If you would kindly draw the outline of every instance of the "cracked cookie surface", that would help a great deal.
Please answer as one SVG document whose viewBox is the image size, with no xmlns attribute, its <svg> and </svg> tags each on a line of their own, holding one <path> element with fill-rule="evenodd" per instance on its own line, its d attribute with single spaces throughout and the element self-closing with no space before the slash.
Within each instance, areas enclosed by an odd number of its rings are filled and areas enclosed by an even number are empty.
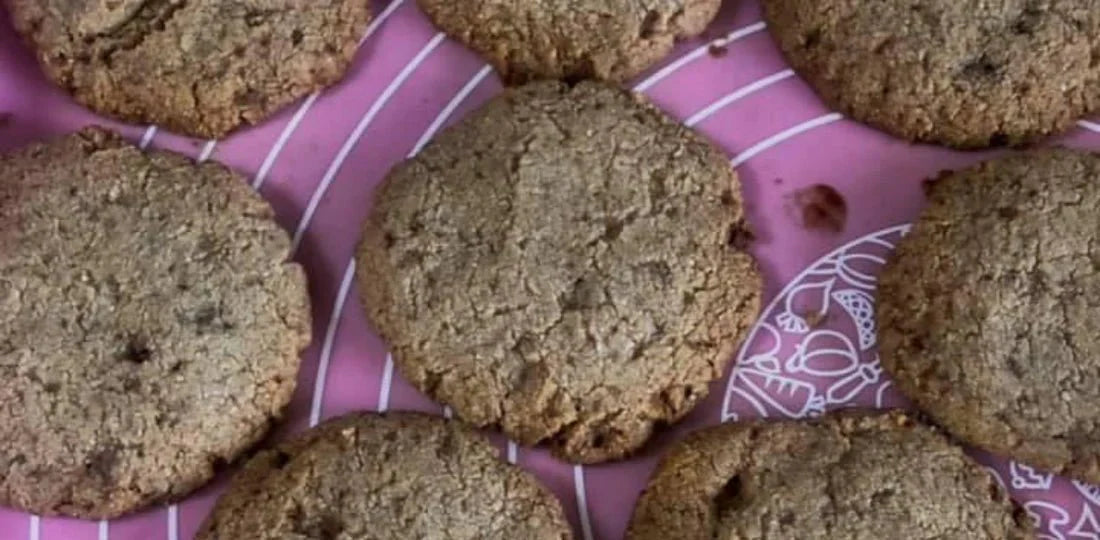
<svg viewBox="0 0 1100 540">
<path fill-rule="evenodd" d="M 340 80 L 371 17 L 367 0 L 12 0 L 13 23 L 35 49 L 46 74 L 85 105 L 98 112 L 132 122 L 155 124 L 194 136 L 220 138 L 241 125 L 255 125 L 297 99 Z"/>
<path fill-rule="evenodd" d="M 830 106 L 856 119 L 907 139 L 967 148 L 1020 144 L 1069 129 L 1077 119 L 1100 110 L 1100 11 L 1093 0 L 919 0 L 900 2 L 877 0 L 827 0 L 808 3 L 802 0 L 763 0 L 765 18 L 790 63 L 812 85 Z"/>
<path fill-rule="evenodd" d="M 1096 246 L 1100 233 L 1100 155 L 1076 151 L 1045 149 L 1014 155 L 946 176 L 930 186 L 930 203 L 883 270 L 877 295 L 880 358 L 900 389 L 952 433 L 966 442 L 1043 469 L 1093 483 L 1100 482 L 1100 340 L 1100 319 L 1095 315 L 1100 307 L 1100 248 Z"/>
<path fill-rule="evenodd" d="M 627 540 L 789 539 L 852 539 L 909 538 L 1020 540 L 1035 538 L 1026 512 L 1013 504 L 994 478 L 938 432 L 897 411 L 893 412 L 847 412 L 805 421 L 752 421 L 724 424 L 689 435 L 663 458 L 636 507 L 626 536 Z"/>
<path fill-rule="evenodd" d="M 743 247 L 751 237 L 744 216 L 739 182 L 721 152 L 635 95 L 598 83 L 564 84 L 545 81 L 510 90 L 438 138 L 413 159 L 395 168 L 379 189 L 358 256 L 358 281 L 369 317 L 391 346 L 397 367 L 420 389 L 454 408 L 460 417 L 479 426 L 499 426 L 511 437 L 527 446 L 548 440 L 558 455 L 578 463 L 622 458 L 646 442 L 656 424 L 678 420 L 706 395 L 708 383 L 719 377 L 758 311 L 762 284 L 755 262 Z"/>
<path fill-rule="evenodd" d="M 44 515 L 62 514 L 90 518 L 111 517 L 187 494 L 210 479 L 217 464 L 232 460 L 262 437 L 292 396 L 301 351 L 308 343 L 310 329 L 305 280 L 300 266 L 285 262 L 291 243 L 268 205 L 237 175 L 214 163 L 198 164 L 166 151 L 143 153 L 109 132 L 93 128 L 0 157 L 0 442 L 0 503 Z"/>
<path fill-rule="evenodd" d="M 290 538 L 336 539 L 383 538 L 419 538 L 431 540 L 498 539 L 569 540 L 572 536 L 558 501 L 527 472 L 501 461 L 497 450 L 484 437 L 459 422 L 413 413 L 355 413 L 326 422 L 252 458 L 239 472 L 198 533 L 196 540 L 236 539 L 279 540 Z"/>
<path fill-rule="evenodd" d="M 573 80 L 591 78 L 619 81 L 631 78 L 666 56 L 677 40 L 700 34 L 716 15 L 721 4 L 720 0 L 557 0 L 543 1 L 521 0 L 419 0 L 420 6 L 443 31 L 487 58 L 507 82 L 518 83 L 539 79 L 558 79 Z"/>
</svg>

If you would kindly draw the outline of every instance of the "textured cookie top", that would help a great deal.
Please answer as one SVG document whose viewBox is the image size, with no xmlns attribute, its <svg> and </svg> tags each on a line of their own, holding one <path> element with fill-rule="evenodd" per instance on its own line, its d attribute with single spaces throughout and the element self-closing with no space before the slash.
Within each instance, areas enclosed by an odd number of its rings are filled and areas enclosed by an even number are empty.
<svg viewBox="0 0 1100 540">
<path fill-rule="evenodd" d="M 309 339 L 309 315 L 304 276 L 298 265 L 286 263 L 290 239 L 273 221 L 273 211 L 239 177 L 218 164 L 197 165 L 180 156 L 162 152 L 143 153 L 108 132 L 91 129 L 0 158 L 0 442 L 0 503 L 43 514 L 108 517 L 187 493 L 212 477 L 214 464 L 231 460 L 261 437 L 292 395 L 301 350 Z"/>
<path fill-rule="evenodd" d="M 648 540 L 831 539 L 876 540 L 884 538 L 1021 540 L 1034 537 L 1025 511 L 1013 505 L 995 479 L 937 432 L 898 412 L 832 415 L 813 421 L 750 422 L 726 424 L 698 432 L 675 446 L 663 459 L 637 505 L 627 533 L 627 540 Z"/>
<path fill-rule="evenodd" d="M 1095 483 L 1100 481 L 1100 304 L 1100 212 L 1100 155 L 1066 150 L 1041 150 L 1014 155 L 947 176 L 933 185 L 928 206 L 884 270 L 878 290 L 879 342 L 883 366 L 894 375 L 898 387 L 955 435 L 971 443 L 1045 469 Z"/>
<path fill-rule="evenodd" d="M 967 148 L 1020 143 L 1068 129 L 1076 119 L 1100 109 L 1100 10 L 1094 0 L 913 0 L 904 2 L 876 0 L 763 0 L 766 19 L 790 62 L 817 90 L 830 105 L 855 118 L 904 138 Z"/>
<path fill-rule="evenodd" d="M 527 473 L 498 459 L 499 452 L 477 433 L 460 423 L 417 414 L 400 413 L 387 415 L 351 414 L 325 423 L 273 449 L 260 452 L 239 472 L 197 535 L 196 540 L 251 539 L 256 540 L 374 538 L 569 540 L 572 536 L 557 500 Z"/>
<path fill-rule="evenodd" d="M 415 158 L 396 168 L 379 190 L 358 257 L 360 289 L 371 320 L 391 346 L 398 367 L 419 388 L 451 406 L 463 418 L 479 426 L 497 425 L 524 445 L 550 440 L 560 456 L 582 463 L 620 458 L 643 444 L 657 422 L 678 420 L 705 395 L 708 383 L 718 377 L 758 311 L 761 277 L 743 245 L 748 239 L 739 184 L 722 153 L 632 94 L 597 83 L 538 83 L 507 92 L 440 137 Z"/>
<path fill-rule="evenodd" d="M 256 124 L 293 101 L 340 79 L 370 18 L 369 0 L 12 0 L 14 25 L 37 50 L 37 56 L 49 77 L 93 110 L 131 122 L 153 123 L 195 136 L 220 137 L 243 124 Z"/>
<path fill-rule="evenodd" d="M 677 39 L 700 34 L 718 12 L 721 0 L 419 0 L 420 6 L 443 31 L 472 48 L 490 61 L 506 81 L 519 83 L 534 79 L 576 79 L 593 78 L 620 81 L 636 75 L 668 54 Z"/>
</svg>

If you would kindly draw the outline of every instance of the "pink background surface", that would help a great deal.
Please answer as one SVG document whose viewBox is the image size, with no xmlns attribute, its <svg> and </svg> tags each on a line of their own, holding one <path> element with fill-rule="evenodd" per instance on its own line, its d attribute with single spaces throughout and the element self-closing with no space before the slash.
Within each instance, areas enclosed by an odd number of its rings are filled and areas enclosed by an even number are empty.
<svg viewBox="0 0 1100 540">
<path fill-rule="evenodd" d="M 756 2 L 729 2 L 705 38 L 683 43 L 664 63 L 633 83 L 665 111 L 700 130 L 728 153 L 742 180 L 752 222 L 760 239 L 755 249 L 765 271 L 768 306 L 729 375 L 714 384 L 711 395 L 685 423 L 663 434 L 636 459 L 612 465 L 577 467 L 556 461 L 537 449 L 517 448 L 495 435 L 503 456 L 534 472 L 559 497 L 579 539 L 621 539 L 632 508 L 663 446 L 687 430 L 721 421 L 760 416 L 801 416 L 852 405 L 903 406 L 878 366 L 869 325 L 873 315 L 869 300 L 878 266 L 923 204 L 921 180 L 940 171 L 972 163 L 992 154 L 961 153 L 897 141 L 830 112 L 787 67 L 765 31 Z M 376 16 L 346 82 L 291 107 L 267 123 L 220 141 L 194 140 L 143 126 L 124 126 L 96 116 L 73 103 L 45 80 L 4 14 L 0 14 L 0 114 L 11 114 L 0 126 L 0 152 L 93 123 L 115 127 L 132 140 L 202 158 L 209 156 L 244 173 L 276 209 L 281 223 L 301 242 L 295 257 L 308 267 L 313 301 L 314 341 L 305 354 L 299 387 L 280 435 L 303 429 L 313 422 L 352 410 L 414 409 L 443 415 L 444 409 L 411 388 L 392 368 L 385 347 L 366 322 L 349 272 L 360 225 L 371 205 L 371 191 L 393 165 L 415 151 L 441 127 L 453 122 L 499 92 L 500 83 L 480 59 L 437 33 L 410 0 L 392 0 L 376 7 Z M 128 518 L 103 523 L 44 518 L 0 508 L 0 539 L 59 539 L 171 540 L 191 538 L 225 482 L 221 479 L 176 506 L 150 509 Z M 1100 489 L 1069 481 L 1000 460 L 979 456 L 1039 523 L 1044 538 L 1100 538 Z M 846 198 L 849 212 L 845 230 L 836 234 L 802 229 L 791 211 L 791 193 L 814 184 L 830 184 Z M 1056 143 L 1100 149 L 1100 126 L 1086 122 Z M 827 314 L 823 325 L 810 329 L 800 315 L 817 311 Z M 708 39 L 728 40 L 725 54 L 708 54 Z"/>
</svg>

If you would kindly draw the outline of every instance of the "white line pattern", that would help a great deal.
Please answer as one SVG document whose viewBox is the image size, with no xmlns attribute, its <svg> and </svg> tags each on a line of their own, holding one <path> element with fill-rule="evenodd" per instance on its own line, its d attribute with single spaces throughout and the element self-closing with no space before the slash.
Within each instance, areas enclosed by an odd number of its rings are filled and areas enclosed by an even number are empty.
<svg viewBox="0 0 1100 540">
<path fill-rule="evenodd" d="M 139 148 L 146 149 L 152 141 L 156 134 L 159 129 L 155 126 L 149 126 L 145 131 L 142 136 L 139 143 Z"/>
<path fill-rule="evenodd" d="M 210 159 L 215 149 L 217 144 L 217 140 L 212 139 L 207 141 L 204 145 L 197 158 L 197 161 L 200 163 L 204 162 Z"/>
<path fill-rule="evenodd" d="M 282 131 L 262 163 L 252 182 L 252 187 L 256 190 L 260 190 L 266 181 L 271 169 L 292 135 L 294 134 L 302 121 L 320 95 L 318 91 L 306 98 Z"/>
<path fill-rule="evenodd" d="M 787 69 L 760 79 L 740 88 L 709 105 L 697 113 L 693 115 L 684 122 L 686 126 L 693 127 L 722 109 L 752 94 L 776 83 L 794 76 L 794 71 Z"/>
<path fill-rule="evenodd" d="M 583 540 L 594 540 L 591 522 L 589 514 L 583 467 L 580 465 L 574 465 L 574 482 L 576 498 L 576 502 L 583 536 Z"/>
<path fill-rule="evenodd" d="M 356 264 L 353 257 L 347 266 L 343 277 L 323 341 L 311 404 L 309 423 L 310 427 L 316 426 L 320 421 L 322 405 L 327 378 L 327 373 L 331 358 L 334 341 L 339 322 L 355 273 Z"/>
<path fill-rule="evenodd" d="M 838 113 L 831 113 L 807 121 L 787 129 L 777 134 L 767 138 L 735 156 L 731 161 L 731 165 L 735 168 L 763 152 L 803 133 L 807 132 L 816 128 L 839 120 L 844 117 Z"/>
<path fill-rule="evenodd" d="M 463 103 L 473 91 L 492 71 L 491 66 L 486 65 L 473 76 L 460 90 L 437 116 L 425 131 L 415 145 L 409 155 L 411 157 L 419 153 L 450 117 L 461 103 Z"/>
<path fill-rule="evenodd" d="M 252 182 L 253 188 L 257 190 L 262 188 L 275 162 L 282 152 L 291 137 L 297 130 L 303 119 L 321 95 L 321 90 L 311 94 L 304 100 L 282 131 L 262 163 Z M 393 0 L 381 14 L 370 24 L 359 42 L 360 47 L 384 23 L 405 0 Z"/>
<path fill-rule="evenodd" d="M 358 144 L 363 134 L 378 114 L 401 86 L 416 69 L 445 38 L 444 34 L 438 32 L 402 70 L 393 81 L 389 84 L 363 117 L 346 141 L 331 164 L 311 198 L 293 236 L 292 245 L 292 253 L 296 253 L 318 207 L 325 194 L 341 169 L 345 161 Z"/>
<path fill-rule="evenodd" d="M 394 369 L 394 364 L 392 354 L 387 353 L 383 371 L 379 394 L 378 409 L 379 412 L 386 412 L 389 408 Z"/>
<path fill-rule="evenodd" d="M 100 520 L 98 526 L 98 540 L 109 540 L 109 524 L 107 520 Z"/>
<path fill-rule="evenodd" d="M 178 505 L 173 504 L 168 509 L 167 515 L 168 525 L 168 535 L 167 540 L 179 540 L 179 522 Z"/>
<path fill-rule="evenodd" d="M 1100 133 L 1100 124 L 1090 121 L 1082 120 L 1078 122 L 1079 126 L 1085 129 L 1096 133 Z"/>
<path fill-rule="evenodd" d="M 376 18 L 370 24 L 359 42 L 360 46 L 376 31 L 380 28 L 383 23 L 403 4 L 404 0 L 393 0 L 381 14 Z"/>
<path fill-rule="evenodd" d="M 701 46 L 666 66 L 636 85 L 633 90 L 637 92 L 643 92 L 648 90 L 683 67 L 707 53 L 711 47 L 717 44 L 727 46 L 743 38 L 759 32 L 766 28 L 766 24 L 761 21 L 733 31 L 724 38 L 716 40 Z"/>
<path fill-rule="evenodd" d="M 41 528 L 41 518 L 36 515 L 31 515 L 29 520 L 28 535 L 29 540 L 40 540 L 41 536 L 40 532 Z"/>
</svg>

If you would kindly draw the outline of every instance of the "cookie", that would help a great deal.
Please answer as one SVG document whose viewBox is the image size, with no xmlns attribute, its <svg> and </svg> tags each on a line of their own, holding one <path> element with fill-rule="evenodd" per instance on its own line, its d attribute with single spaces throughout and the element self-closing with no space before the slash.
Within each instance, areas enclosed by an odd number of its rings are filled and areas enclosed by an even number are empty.
<svg viewBox="0 0 1100 540">
<path fill-rule="evenodd" d="M 1100 63 L 1095 61 L 1100 44 L 1100 11 L 1093 0 L 1000 0 L 983 2 L 948 0 L 917 0 L 901 2 L 874 0 L 820 0 L 808 5 L 804 0 L 763 0 L 765 19 L 791 65 L 815 88 L 828 105 L 853 118 L 906 139 L 966 148 L 1021 144 L 1068 129 L 1081 117 L 1100 110 Z"/>
<path fill-rule="evenodd" d="M 662 460 L 637 505 L 626 536 L 627 540 L 703 539 L 848 539 L 913 538 L 1019 540 L 1035 538 L 1027 513 L 1013 504 L 997 481 L 939 433 L 900 412 L 848 413 L 807 421 L 756 421 L 721 425 L 695 433 L 675 446 Z"/>
<path fill-rule="evenodd" d="M 198 533 L 196 540 L 236 539 L 275 540 L 290 538 L 376 538 L 569 540 L 572 536 L 558 501 L 526 472 L 499 459 L 499 452 L 482 436 L 458 422 L 413 413 L 379 414 L 355 413 L 326 422 L 273 449 L 260 452 L 238 473 Z"/>
<path fill-rule="evenodd" d="M 720 151 L 633 94 L 598 83 L 565 84 L 544 81 L 506 92 L 391 172 L 379 190 L 358 254 L 358 282 L 369 317 L 391 347 L 396 365 L 418 388 L 452 407 L 460 417 L 478 426 L 496 426 L 527 446 L 548 440 L 561 458 L 589 463 L 624 457 L 644 443 L 656 424 L 678 420 L 706 395 L 708 383 L 719 377 L 758 311 L 762 279 L 743 245 L 749 238 L 737 177 Z"/>
<path fill-rule="evenodd" d="M 1048 149 L 1012 155 L 943 177 L 930 187 L 930 203 L 883 270 L 877 295 L 879 347 L 882 364 L 905 394 L 949 431 L 966 442 L 1036 467 L 1094 483 L 1100 482 L 1100 320 L 1096 315 L 1100 300 L 1100 275 L 1096 270 L 1100 255 L 1100 154 Z"/>
<path fill-rule="evenodd" d="M 219 463 L 229 462 L 261 438 L 291 398 L 302 350 L 309 342 L 310 322 L 304 275 L 299 265 L 286 262 L 291 241 L 273 220 L 273 210 L 237 175 L 215 163 L 197 164 L 167 151 L 144 153 L 107 131 L 92 128 L 0 157 L 0 438 L 0 503 L 40 514 L 108 518 L 184 495 L 208 481 Z"/>
<path fill-rule="evenodd" d="M 151 123 L 194 136 L 219 139 L 240 126 L 257 124 L 292 102 L 341 79 L 371 18 L 368 0 L 242 0 L 172 1 L 13 0 L 11 6 L 14 24 L 32 46 L 47 75 L 93 111 L 131 122 Z"/>
<path fill-rule="evenodd" d="M 422 9 L 442 31 L 484 56 L 497 70 L 505 81 L 517 84 L 538 79 L 578 80 L 593 78 L 620 82 L 637 75 L 666 56 L 677 40 L 701 34 L 716 15 L 721 4 L 721 0 L 598 0 L 544 1 L 483 0 L 418 0 Z"/>
</svg>

